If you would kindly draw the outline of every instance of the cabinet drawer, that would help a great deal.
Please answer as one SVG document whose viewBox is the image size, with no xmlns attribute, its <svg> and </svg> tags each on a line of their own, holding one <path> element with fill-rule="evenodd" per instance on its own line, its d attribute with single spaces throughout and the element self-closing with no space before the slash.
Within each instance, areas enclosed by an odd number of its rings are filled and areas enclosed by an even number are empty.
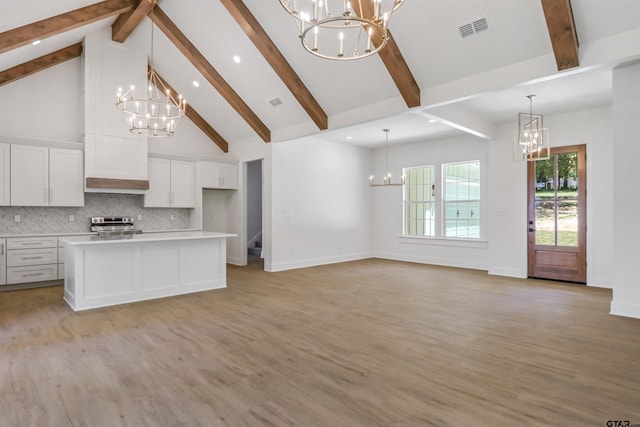
<svg viewBox="0 0 640 427">
<path fill-rule="evenodd" d="M 57 280 L 58 274 L 58 264 L 47 264 L 49 265 L 44 265 L 24 267 L 7 267 L 7 284 L 12 284 L 32 282 L 53 280 Z"/>
<path fill-rule="evenodd" d="M 33 249 L 11 250 L 7 250 L 7 266 L 10 267 L 47 264 L 54 264 L 58 262 L 58 248 L 44 248 L 40 249 Z"/>
<path fill-rule="evenodd" d="M 57 236 L 53 236 L 51 237 L 35 237 L 13 238 L 7 238 L 7 249 L 17 249 L 40 248 L 54 248 L 58 246 Z"/>
</svg>

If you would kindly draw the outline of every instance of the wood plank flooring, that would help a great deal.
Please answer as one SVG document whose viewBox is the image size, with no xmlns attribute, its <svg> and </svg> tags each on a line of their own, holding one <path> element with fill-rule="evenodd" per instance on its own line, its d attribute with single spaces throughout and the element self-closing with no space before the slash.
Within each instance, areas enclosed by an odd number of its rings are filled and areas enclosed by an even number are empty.
<svg viewBox="0 0 640 427">
<path fill-rule="evenodd" d="M 75 313 L 63 302 L 61 286 L 0 293 L 0 426 L 395 426 L 605 426 L 608 420 L 626 420 L 640 424 L 640 320 L 609 316 L 610 291 L 560 283 L 489 276 L 483 272 L 378 260 L 368 260 L 267 274 L 256 264 L 242 268 L 229 266 L 227 289 Z"/>
</svg>

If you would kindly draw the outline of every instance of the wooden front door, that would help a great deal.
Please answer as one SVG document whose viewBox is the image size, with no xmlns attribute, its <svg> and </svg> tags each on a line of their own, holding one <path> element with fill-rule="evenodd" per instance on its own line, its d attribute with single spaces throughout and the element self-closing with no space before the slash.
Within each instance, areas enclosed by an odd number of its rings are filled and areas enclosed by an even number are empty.
<svg viewBox="0 0 640 427">
<path fill-rule="evenodd" d="M 586 283 L 586 146 L 580 145 L 552 149 L 550 159 L 528 162 L 528 277 Z"/>
</svg>

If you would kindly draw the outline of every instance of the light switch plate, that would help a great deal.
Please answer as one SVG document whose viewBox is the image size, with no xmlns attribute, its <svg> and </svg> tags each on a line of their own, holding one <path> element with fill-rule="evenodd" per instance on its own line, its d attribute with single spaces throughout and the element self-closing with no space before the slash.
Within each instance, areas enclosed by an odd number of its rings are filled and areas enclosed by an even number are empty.
<svg viewBox="0 0 640 427">
<path fill-rule="evenodd" d="M 17 223 L 21 221 L 21 219 L 20 215 L 15 215 L 14 217 L 14 221 Z"/>
</svg>

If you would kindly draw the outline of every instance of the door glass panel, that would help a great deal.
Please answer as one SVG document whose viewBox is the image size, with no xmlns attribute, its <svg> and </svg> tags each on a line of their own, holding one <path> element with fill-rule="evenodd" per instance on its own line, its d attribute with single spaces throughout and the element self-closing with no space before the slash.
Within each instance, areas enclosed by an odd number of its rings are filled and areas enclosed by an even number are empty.
<svg viewBox="0 0 640 427">
<path fill-rule="evenodd" d="M 558 234 L 558 246 L 567 246 L 578 247 L 578 208 L 577 201 L 560 200 L 558 203 L 558 219 L 557 224 Z"/>
<path fill-rule="evenodd" d="M 557 177 L 558 185 L 557 196 L 559 199 L 570 198 L 574 199 L 577 198 L 578 183 L 577 174 L 577 153 L 563 153 L 557 155 Z"/>
<path fill-rule="evenodd" d="M 535 163 L 536 184 L 535 196 L 536 200 L 551 199 L 554 197 L 554 191 L 555 187 L 554 182 L 554 159 L 552 156 L 550 159 L 537 161 Z"/>
<path fill-rule="evenodd" d="M 555 203 L 552 201 L 536 201 L 535 218 L 535 245 L 555 245 L 556 241 L 555 237 Z"/>
</svg>

